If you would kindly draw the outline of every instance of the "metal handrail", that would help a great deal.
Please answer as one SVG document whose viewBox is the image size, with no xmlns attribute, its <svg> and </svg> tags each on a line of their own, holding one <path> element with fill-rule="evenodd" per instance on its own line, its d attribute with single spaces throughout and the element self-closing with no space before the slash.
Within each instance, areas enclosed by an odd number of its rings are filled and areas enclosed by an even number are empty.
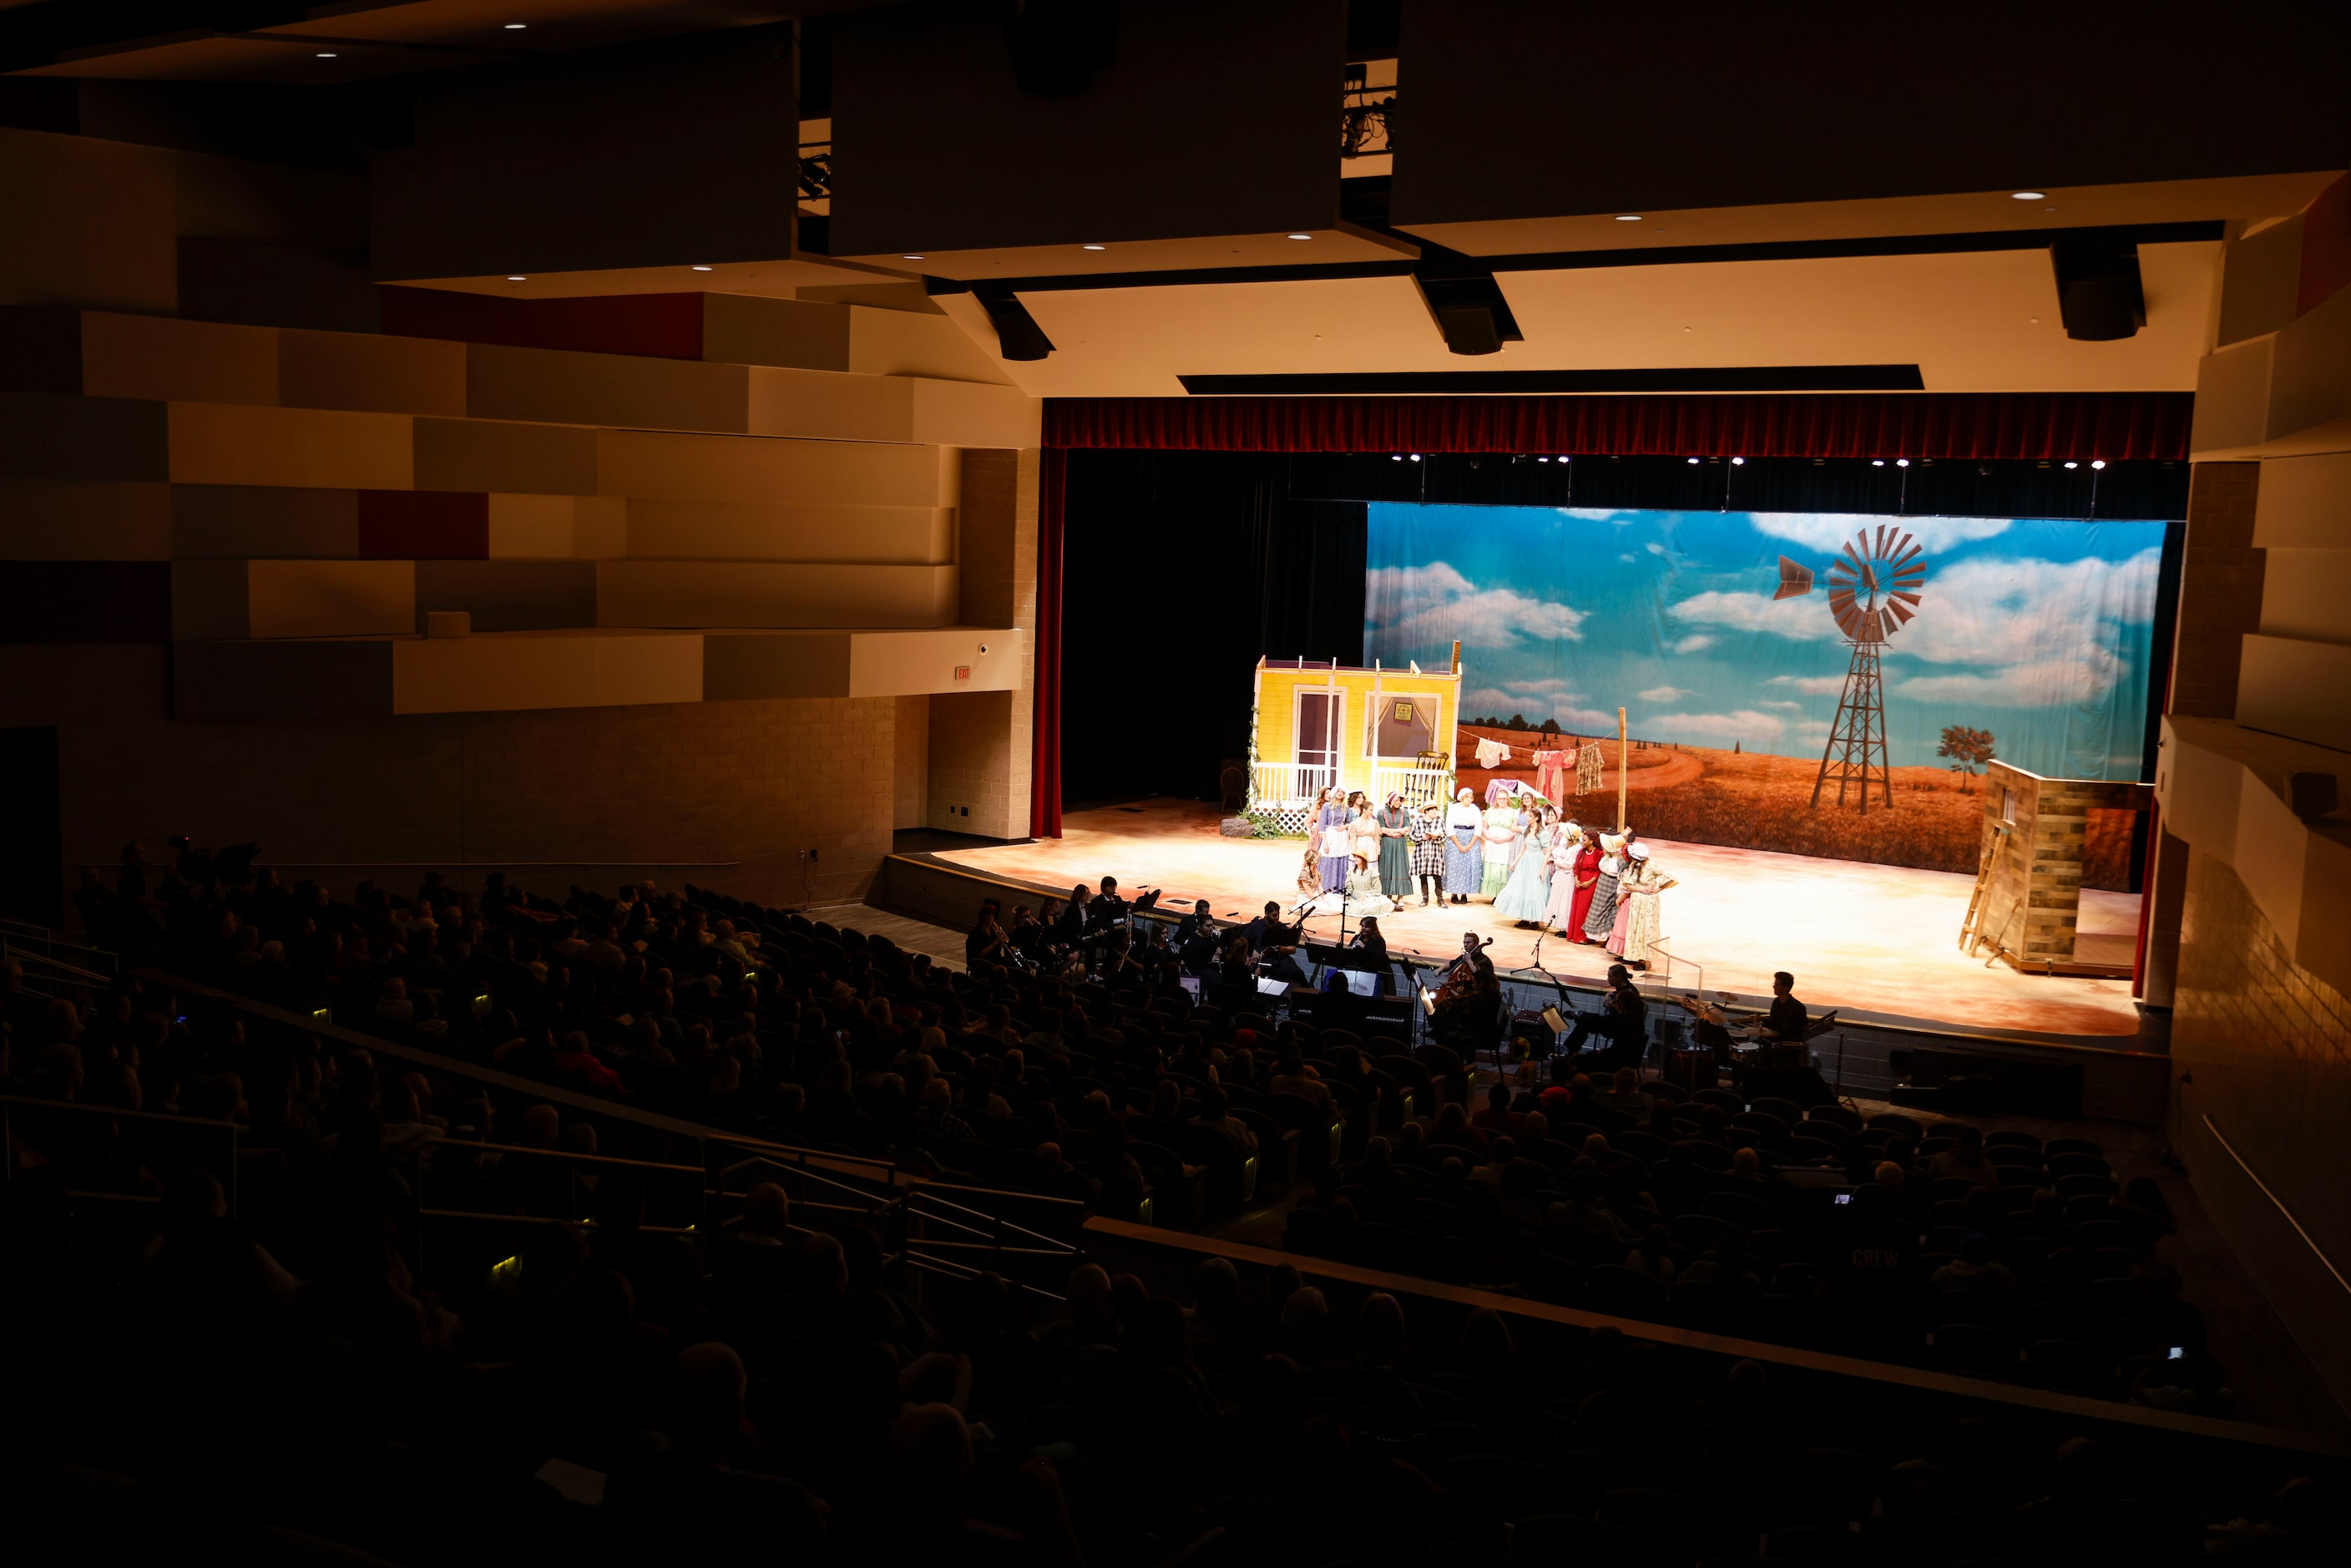
<svg viewBox="0 0 2351 1568">
<path fill-rule="evenodd" d="M 546 1157 L 559 1157 L 567 1160 L 698 1175 L 703 1174 L 703 1167 L 638 1160 L 572 1151 L 486 1143 L 436 1134 L 419 1141 L 421 1146 L 446 1145 L 470 1149 Z"/>
<path fill-rule="evenodd" d="M 246 1129 L 235 1122 L 152 1112 L 126 1110 L 111 1106 L 16 1094 L 0 1094 L 0 1184 L 14 1185 L 16 1168 L 15 1124 L 19 1109 L 60 1112 L 107 1120 L 158 1123 L 224 1132 L 227 1134 L 228 1158 L 222 1183 L 230 1215 L 237 1214 L 239 1199 L 238 1165 L 245 1151 L 238 1142 Z M 66 1197 L 111 1200 L 131 1197 L 68 1188 Z"/>
</svg>

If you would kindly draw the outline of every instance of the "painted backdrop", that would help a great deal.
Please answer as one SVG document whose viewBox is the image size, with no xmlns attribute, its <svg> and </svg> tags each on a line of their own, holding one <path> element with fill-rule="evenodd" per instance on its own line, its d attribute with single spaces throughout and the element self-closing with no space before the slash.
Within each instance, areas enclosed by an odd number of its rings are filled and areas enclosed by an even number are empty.
<svg viewBox="0 0 2351 1568">
<path fill-rule="evenodd" d="M 1629 775 L 1633 826 L 1659 836 L 1973 872 L 1981 750 L 2043 776 L 2132 779 L 2141 777 L 2163 523 L 1376 505 L 1370 507 L 1365 653 L 1386 663 L 1442 663 L 1457 637 L 1463 643 L 1465 753 L 1475 731 L 1522 745 L 1502 772 L 1515 772 L 1547 720 L 1567 735 L 1613 734 L 1620 704 L 1643 747 Z M 1851 657 L 1827 603 L 1827 567 L 1849 539 L 1882 526 L 1917 536 L 1927 573 L 1917 615 L 1886 643 L 1882 675 L 1896 807 L 1861 815 L 1809 799 Z M 1783 555 L 1815 574 L 1811 593 L 1775 601 Z"/>
</svg>

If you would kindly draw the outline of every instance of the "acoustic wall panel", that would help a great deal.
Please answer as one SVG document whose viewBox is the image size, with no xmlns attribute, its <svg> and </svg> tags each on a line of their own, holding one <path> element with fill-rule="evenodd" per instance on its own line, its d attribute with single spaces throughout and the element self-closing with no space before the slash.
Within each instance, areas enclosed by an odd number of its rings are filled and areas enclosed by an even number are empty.
<svg viewBox="0 0 2351 1568">
<path fill-rule="evenodd" d="M 198 402 L 172 402 L 169 408 L 170 476 L 178 483 L 402 489 L 414 486 L 413 421 L 401 415 Z"/>
<path fill-rule="evenodd" d="M 598 491 L 598 433 L 590 429 L 477 420 L 420 418 L 415 423 L 415 484 L 418 488 L 556 495 L 595 495 Z"/>
<path fill-rule="evenodd" d="M 619 497 L 492 494 L 487 497 L 487 553 L 492 559 L 533 558 L 601 559 L 627 553 L 630 505 Z"/>
<path fill-rule="evenodd" d="M 352 558 L 359 553 L 358 491 L 351 488 L 308 488 L 260 486 L 173 485 L 168 487 L 173 555 L 183 558 Z"/>
<path fill-rule="evenodd" d="M 596 431 L 599 493 L 626 497 L 766 505 L 791 502 L 927 507 L 952 505 L 956 465 L 937 448 L 913 445 L 733 437 L 622 430 Z M 556 486 L 501 486 L 496 488 L 563 489 Z"/>
<path fill-rule="evenodd" d="M 836 561 L 939 565 L 955 559 L 956 511 L 949 507 L 884 507 L 831 504 L 755 505 L 644 499 L 628 501 L 625 549 L 611 551 L 642 559 Z"/>
<path fill-rule="evenodd" d="M 698 634 L 601 636 L 553 632 L 444 639 L 406 639 L 392 643 L 392 712 L 402 714 L 496 711 L 702 701 L 702 640 Z"/>
<path fill-rule="evenodd" d="M 42 559 L 101 560 L 168 560 L 172 554 L 172 489 L 165 485 L 36 480 L 0 481 L 0 561 Z"/>
<path fill-rule="evenodd" d="M 755 627 L 862 628 L 940 626 L 955 620 L 956 573 L 953 566 L 826 565 L 738 562 L 631 560 L 598 562 L 598 624 L 606 627 L 750 628 Z"/>
</svg>

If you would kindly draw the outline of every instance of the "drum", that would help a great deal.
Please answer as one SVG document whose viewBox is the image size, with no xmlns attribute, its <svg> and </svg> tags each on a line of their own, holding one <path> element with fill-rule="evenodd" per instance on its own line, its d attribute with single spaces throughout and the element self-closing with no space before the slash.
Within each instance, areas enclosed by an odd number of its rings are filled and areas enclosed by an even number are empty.
<svg viewBox="0 0 2351 1568">
<path fill-rule="evenodd" d="M 1681 1047 L 1664 1052 L 1663 1075 L 1667 1081 L 1690 1092 L 1718 1086 L 1717 1063 L 1712 1051 L 1703 1047 Z"/>
</svg>

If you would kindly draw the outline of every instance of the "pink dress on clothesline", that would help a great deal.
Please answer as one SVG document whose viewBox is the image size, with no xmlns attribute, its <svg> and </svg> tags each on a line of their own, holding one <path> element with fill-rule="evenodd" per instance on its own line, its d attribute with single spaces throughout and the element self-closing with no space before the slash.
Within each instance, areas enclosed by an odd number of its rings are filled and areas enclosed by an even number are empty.
<svg viewBox="0 0 2351 1568">
<path fill-rule="evenodd" d="M 1537 768 L 1536 789 L 1550 800 L 1555 808 L 1564 810 L 1567 793 L 1565 767 L 1570 755 L 1562 750 L 1538 750 L 1533 755 Z"/>
</svg>

